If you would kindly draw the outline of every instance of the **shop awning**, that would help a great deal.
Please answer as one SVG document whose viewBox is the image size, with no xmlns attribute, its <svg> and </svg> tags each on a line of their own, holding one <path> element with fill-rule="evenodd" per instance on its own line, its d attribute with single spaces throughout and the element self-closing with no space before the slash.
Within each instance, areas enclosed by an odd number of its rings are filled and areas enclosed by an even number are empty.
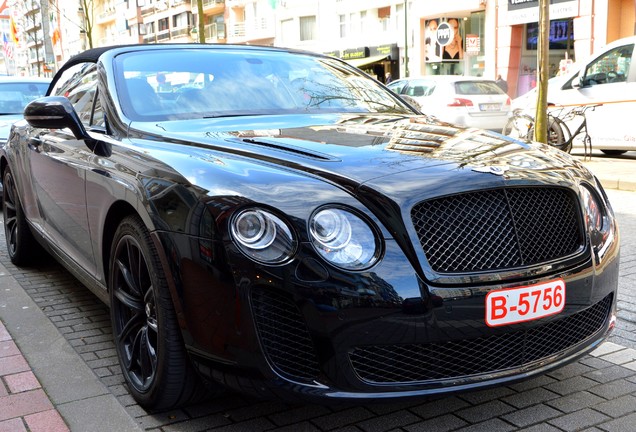
<svg viewBox="0 0 636 432">
<path fill-rule="evenodd" d="M 348 60 L 346 60 L 346 62 L 353 66 L 358 67 L 359 67 L 380 61 L 384 60 L 389 56 L 387 55 L 380 55 L 376 56 L 373 56 Z"/>
</svg>

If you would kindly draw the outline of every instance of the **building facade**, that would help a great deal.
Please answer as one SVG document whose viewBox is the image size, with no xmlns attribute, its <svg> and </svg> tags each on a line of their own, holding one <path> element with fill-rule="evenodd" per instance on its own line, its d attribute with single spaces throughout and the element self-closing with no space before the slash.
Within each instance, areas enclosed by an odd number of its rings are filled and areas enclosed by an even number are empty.
<svg viewBox="0 0 636 432">
<path fill-rule="evenodd" d="M 458 74 L 494 78 L 500 73 L 508 82 L 511 97 L 521 95 L 533 87 L 536 80 L 539 0 L 455 0 L 448 2 L 433 0 L 112 0 L 13 0 L 24 7 L 24 17 L 41 15 L 40 2 L 48 1 L 51 17 L 51 26 L 58 29 L 60 36 L 53 45 L 55 68 L 71 56 L 91 46 L 134 43 L 168 43 L 191 42 L 252 44 L 298 48 L 332 55 L 343 59 L 382 81 L 390 74 L 392 78 L 436 74 Z M 616 39 L 635 34 L 636 13 L 634 0 L 551 0 L 550 13 L 549 69 L 551 76 L 565 71 L 573 61 L 586 57 L 602 46 Z M 33 58 L 47 58 L 44 47 L 25 41 L 16 51 L 28 49 L 27 57 L 32 65 L 25 72 L 33 73 Z M 39 30 L 34 20 L 32 25 L 25 23 L 25 35 Z M 199 21 L 203 23 L 203 39 L 200 34 Z"/>
</svg>

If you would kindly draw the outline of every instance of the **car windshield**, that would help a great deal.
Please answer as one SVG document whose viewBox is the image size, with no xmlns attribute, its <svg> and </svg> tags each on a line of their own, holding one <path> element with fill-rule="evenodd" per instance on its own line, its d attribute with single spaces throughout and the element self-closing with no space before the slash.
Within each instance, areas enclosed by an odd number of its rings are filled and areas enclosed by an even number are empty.
<svg viewBox="0 0 636 432">
<path fill-rule="evenodd" d="M 115 64 L 117 87 L 123 112 L 132 120 L 156 120 L 275 114 L 342 112 L 413 114 L 411 110 L 376 81 L 359 71 L 335 59 L 277 51 L 234 49 L 173 49 L 129 52 L 116 57 Z"/>
<path fill-rule="evenodd" d="M 12 82 L 10 83 L 0 83 L 0 115 L 18 114 L 22 114 L 27 104 L 32 101 L 44 95 L 48 88 L 48 83 L 44 82 L 40 83 L 28 82 Z"/>
</svg>

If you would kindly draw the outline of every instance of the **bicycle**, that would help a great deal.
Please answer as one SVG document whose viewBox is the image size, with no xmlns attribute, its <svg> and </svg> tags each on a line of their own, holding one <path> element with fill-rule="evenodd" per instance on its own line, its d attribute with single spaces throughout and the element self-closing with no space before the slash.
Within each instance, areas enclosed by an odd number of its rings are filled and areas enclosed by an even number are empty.
<svg viewBox="0 0 636 432">
<path fill-rule="evenodd" d="M 533 140 L 535 118 L 524 112 L 523 109 L 515 109 L 502 131 L 503 134 L 515 138 L 527 141 Z M 571 141 L 569 143 L 564 138 L 564 130 L 563 126 L 567 128 L 565 124 L 562 125 L 563 121 L 548 112 L 548 144 L 563 151 L 569 152 L 571 149 Z"/>
<path fill-rule="evenodd" d="M 572 148 L 574 140 L 582 134 L 585 157 L 591 156 L 592 146 L 591 138 L 588 133 L 586 112 L 603 104 L 594 104 L 592 105 L 578 105 L 571 108 L 553 105 L 549 107 L 548 116 L 548 144 L 561 150 L 569 153 Z M 508 121 L 502 132 L 506 135 L 528 141 L 533 139 L 535 119 L 521 109 L 515 109 L 512 116 Z M 582 117 L 581 121 L 573 133 L 567 123 L 578 117 Z"/>
</svg>

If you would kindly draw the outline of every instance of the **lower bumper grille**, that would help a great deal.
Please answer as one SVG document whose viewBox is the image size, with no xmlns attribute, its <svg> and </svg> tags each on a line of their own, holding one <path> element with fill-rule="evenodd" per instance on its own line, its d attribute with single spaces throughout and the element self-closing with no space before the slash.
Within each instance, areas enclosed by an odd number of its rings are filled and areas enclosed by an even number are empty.
<svg viewBox="0 0 636 432">
<path fill-rule="evenodd" d="M 350 355 L 353 368 L 363 381 L 371 383 L 406 383 L 443 380 L 493 372 L 520 367 L 561 352 L 587 339 L 603 329 L 611 309 L 612 294 L 597 304 L 585 310 L 561 319 L 533 328 L 505 334 L 474 339 L 440 343 L 357 347 Z"/>
<path fill-rule="evenodd" d="M 253 312 L 257 330 L 264 352 L 271 364 L 281 373 L 289 378 L 310 381 L 316 378 L 319 372 L 317 359 L 311 337 L 298 308 L 287 294 L 273 290 L 261 289 L 254 289 L 251 296 Z"/>
</svg>

